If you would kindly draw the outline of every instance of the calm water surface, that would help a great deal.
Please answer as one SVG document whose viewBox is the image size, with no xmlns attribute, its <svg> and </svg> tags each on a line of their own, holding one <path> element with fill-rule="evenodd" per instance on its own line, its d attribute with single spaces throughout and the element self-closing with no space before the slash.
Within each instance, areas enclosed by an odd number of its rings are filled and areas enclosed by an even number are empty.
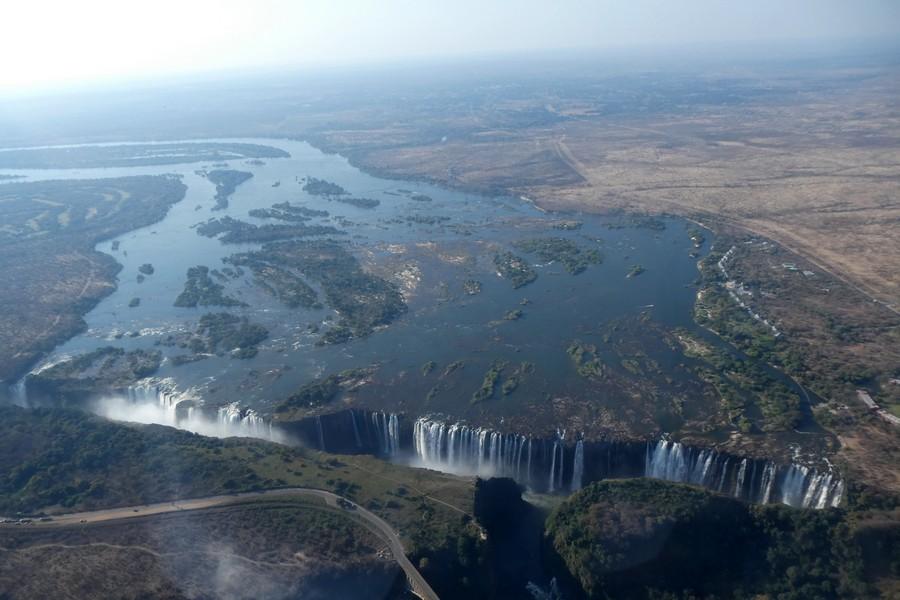
<svg viewBox="0 0 900 600">
<path fill-rule="evenodd" d="M 58 347 L 46 362 L 107 345 L 161 350 L 169 357 L 186 351 L 157 344 L 169 334 L 191 331 L 202 314 L 224 308 L 174 308 L 173 302 L 183 288 L 187 268 L 198 265 L 222 269 L 224 258 L 259 245 L 226 245 L 197 234 L 192 227 L 210 218 L 228 216 L 255 223 L 272 222 L 250 218 L 247 211 L 285 201 L 330 212 L 330 217 L 313 219 L 310 224 L 330 224 L 348 232 L 341 237 L 366 267 L 399 284 L 408 298 L 409 312 L 369 337 L 338 346 L 317 347 L 309 327 L 337 317 L 331 309 L 288 309 L 253 283 L 251 274 L 225 283 L 227 293 L 249 304 L 249 308 L 227 310 L 267 326 L 271 334 L 256 357 L 246 361 L 219 356 L 177 367 L 166 361 L 157 376 L 172 379 L 180 390 L 192 389 L 211 406 L 236 401 L 263 411 L 313 378 L 352 367 L 379 365 L 372 385 L 358 393 L 356 402 L 370 407 L 496 421 L 514 413 L 531 411 L 558 396 L 580 398 L 615 408 L 623 399 L 613 391 L 601 390 L 576 374 L 566 349 L 574 339 L 597 345 L 601 357 L 615 368 L 622 350 L 606 350 L 604 334 L 613 322 L 629 322 L 635 339 L 640 340 L 639 315 L 647 314 L 654 323 L 697 330 L 691 319 L 697 269 L 685 221 L 666 217 L 664 231 L 633 227 L 609 228 L 623 218 L 591 215 L 547 215 L 521 199 L 485 197 L 451 191 L 420 183 L 383 180 L 361 172 L 340 156 L 325 154 L 303 142 L 261 139 L 235 140 L 284 148 L 292 157 L 255 164 L 244 159 L 228 161 L 229 168 L 253 172 L 254 177 L 237 188 L 226 211 L 213 211 L 214 184 L 195 172 L 209 164 L 103 169 L 2 171 L 38 179 L 75 179 L 170 173 L 182 176 L 188 193 L 161 222 L 97 245 L 123 265 L 117 289 L 86 316 L 87 331 Z M 491 257 L 515 240 L 549 236 L 569 238 L 587 248 L 600 249 L 606 260 L 576 276 L 524 253 L 540 274 L 536 282 L 518 289 L 496 274 Z M 475 406 L 469 401 L 491 363 L 508 361 L 507 373 L 525 361 L 536 366 L 514 393 Z M 300 179 L 308 175 L 338 183 L 354 196 L 380 199 L 376 209 L 361 209 L 304 193 Z M 678 353 L 657 349 L 659 338 L 648 326 L 648 339 L 642 350 L 689 393 L 692 385 L 677 367 L 685 359 Z M 404 218 L 416 214 L 450 218 L 439 225 L 408 224 Z M 563 218 L 584 221 L 580 229 L 565 232 L 551 226 Z M 440 379 L 440 373 L 455 360 L 466 364 L 451 381 Z M 465 294 L 462 282 L 474 278 L 483 284 L 480 295 Z M 139 284 L 138 266 L 150 262 L 156 271 Z M 525 314 L 517 321 L 503 321 L 503 315 L 517 308 Z M 423 377 L 420 367 L 429 360 L 437 363 L 434 373 Z M 635 263 L 647 269 L 639 277 L 625 278 Z M 431 196 L 432 202 L 413 201 L 409 192 Z M 127 307 L 135 296 L 142 300 L 138 308 Z"/>
</svg>

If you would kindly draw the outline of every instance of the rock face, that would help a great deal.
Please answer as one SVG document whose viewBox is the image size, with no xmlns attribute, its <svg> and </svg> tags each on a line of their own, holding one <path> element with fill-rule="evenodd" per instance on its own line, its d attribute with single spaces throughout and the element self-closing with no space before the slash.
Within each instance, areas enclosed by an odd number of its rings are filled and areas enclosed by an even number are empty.
<svg viewBox="0 0 900 600">
<path fill-rule="evenodd" d="M 529 509 L 529 505 L 522 500 L 522 487 L 510 478 L 477 479 L 474 503 L 474 511 L 476 519 L 491 533 L 504 534 L 518 527 Z"/>
<path fill-rule="evenodd" d="M 408 424 L 404 430 L 401 417 L 394 413 L 349 409 L 344 411 L 290 421 L 280 421 L 279 426 L 295 439 L 309 447 L 333 453 L 346 454 L 372 454 L 385 458 L 392 458 L 401 452 L 401 441 L 410 437 Z M 408 451 L 409 445 L 407 440 L 402 446 Z"/>
</svg>

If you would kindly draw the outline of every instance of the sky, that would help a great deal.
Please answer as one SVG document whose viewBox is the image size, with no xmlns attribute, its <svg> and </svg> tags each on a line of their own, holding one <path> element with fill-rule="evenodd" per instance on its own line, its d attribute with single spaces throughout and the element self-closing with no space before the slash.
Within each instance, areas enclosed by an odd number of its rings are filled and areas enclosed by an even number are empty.
<svg viewBox="0 0 900 600">
<path fill-rule="evenodd" d="M 595 50 L 676 45 L 792 41 L 827 43 L 833 39 L 900 38 L 900 0 L 415 0 L 5 0 L 3 8 L 4 33 L 0 36 L 0 91 L 12 92 L 129 79 L 263 67 L 352 65 L 550 50 L 590 49 Z"/>
</svg>

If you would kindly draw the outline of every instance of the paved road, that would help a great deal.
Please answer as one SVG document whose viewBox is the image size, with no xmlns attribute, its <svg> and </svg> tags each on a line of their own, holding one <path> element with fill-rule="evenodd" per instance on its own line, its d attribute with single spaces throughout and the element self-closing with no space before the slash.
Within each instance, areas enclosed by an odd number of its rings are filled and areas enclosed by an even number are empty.
<svg viewBox="0 0 900 600">
<path fill-rule="evenodd" d="M 327 491 L 308 488 L 285 488 L 279 489 L 214 496 L 160 503 L 69 514 L 54 516 L 51 521 L 34 521 L 28 527 L 46 528 L 113 521 L 181 511 L 197 510 L 237 503 L 245 500 L 263 497 L 300 496 L 310 496 L 323 499 L 327 505 L 359 517 L 387 543 L 395 559 L 405 573 L 414 592 L 424 600 L 439 600 L 437 595 L 407 557 L 398 535 L 390 525 L 378 516 L 354 503 L 354 509 L 350 510 L 341 508 L 338 502 L 346 499 Z M 23 525 L 0 525 L 8 527 L 23 527 Z"/>
</svg>

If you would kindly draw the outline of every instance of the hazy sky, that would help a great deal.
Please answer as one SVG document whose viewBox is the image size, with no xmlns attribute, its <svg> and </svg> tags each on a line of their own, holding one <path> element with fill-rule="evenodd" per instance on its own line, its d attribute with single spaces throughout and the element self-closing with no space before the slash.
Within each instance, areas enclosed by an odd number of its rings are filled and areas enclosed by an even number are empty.
<svg viewBox="0 0 900 600">
<path fill-rule="evenodd" d="M 151 0 L 5 0 L 2 7 L 4 30 L 0 38 L 0 89 L 18 92 L 30 87 L 119 78 L 154 76 L 167 73 L 218 70 L 263 65 L 350 64 L 406 58 L 417 59 L 526 50 L 624 47 L 635 45 L 844 38 L 900 36 L 900 0 L 498 0 Z"/>
</svg>

